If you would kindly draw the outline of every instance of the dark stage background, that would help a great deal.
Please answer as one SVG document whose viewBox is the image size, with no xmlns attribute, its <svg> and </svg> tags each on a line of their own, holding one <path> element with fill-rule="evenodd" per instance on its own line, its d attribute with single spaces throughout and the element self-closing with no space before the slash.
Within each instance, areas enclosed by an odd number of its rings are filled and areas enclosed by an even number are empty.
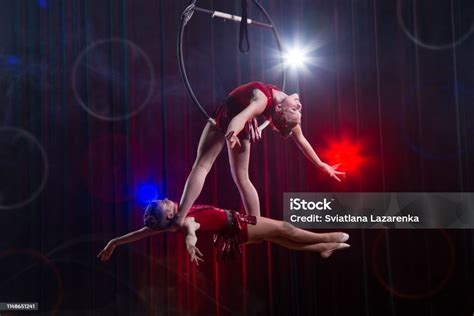
<svg viewBox="0 0 474 316">
<path fill-rule="evenodd" d="M 209 238 L 199 240 L 207 262 L 198 268 L 189 264 L 182 236 L 159 236 L 118 248 L 107 264 L 95 258 L 109 239 L 142 226 L 143 200 L 154 195 L 178 200 L 195 156 L 199 136 L 205 122 L 190 100 L 179 75 L 176 54 L 176 38 L 180 15 L 187 2 L 148 0 L 55 1 L 45 0 L 2 0 L 0 18 L 0 301 L 39 301 L 39 315 L 444 315 L 470 315 L 474 314 L 473 239 L 472 230 L 351 230 L 351 248 L 324 261 L 315 253 L 297 253 L 263 243 L 247 247 L 241 260 L 218 265 Z M 471 0 L 441 1 L 378 0 L 343 1 L 301 0 L 297 1 L 261 1 L 278 26 L 285 45 L 314 44 L 317 63 L 289 76 L 287 92 L 299 91 L 303 105 L 303 131 L 320 156 L 329 163 L 341 162 L 348 175 L 341 184 L 331 180 L 308 162 L 291 142 L 266 129 L 263 140 L 252 147 L 250 175 L 260 195 L 262 214 L 281 220 L 283 192 L 300 191 L 408 192 L 473 191 L 474 66 L 474 4 Z M 280 74 L 274 54 L 276 47 L 269 31 L 249 27 L 251 52 L 243 56 L 238 50 L 238 24 L 212 19 L 196 13 L 187 29 L 184 43 L 186 63 L 193 87 L 210 112 L 235 85 L 253 80 L 280 83 Z M 224 150 L 209 176 L 199 202 L 242 210 L 237 190 L 233 184 Z M 240 14 L 240 1 L 198 1 L 199 6 Z M 249 17 L 264 20 L 251 4 Z"/>
</svg>

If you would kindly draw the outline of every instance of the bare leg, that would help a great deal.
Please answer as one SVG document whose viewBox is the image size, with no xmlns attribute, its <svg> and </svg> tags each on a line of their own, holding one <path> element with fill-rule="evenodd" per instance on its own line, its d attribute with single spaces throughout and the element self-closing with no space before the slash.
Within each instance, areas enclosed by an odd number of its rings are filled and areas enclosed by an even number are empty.
<svg viewBox="0 0 474 316">
<path fill-rule="evenodd" d="M 327 233 L 316 233 L 298 228 L 286 222 L 263 217 L 259 217 L 257 220 L 257 225 L 248 225 L 248 230 L 249 234 L 248 239 L 255 238 L 255 240 L 269 240 L 272 238 L 282 238 L 299 243 L 308 243 L 312 244 L 317 243 L 338 243 L 347 241 L 349 237 L 347 234 L 341 232 Z"/>
<path fill-rule="evenodd" d="M 241 146 L 236 146 L 233 148 L 228 147 L 229 157 L 229 161 L 233 178 L 236 185 L 239 191 L 247 214 L 255 216 L 260 216 L 260 207 L 258 194 L 254 186 L 250 181 L 248 172 L 250 153 L 250 144 L 249 140 L 241 140 Z"/>
<path fill-rule="evenodd" d="M 207 175 L 215 160 L 224 145 L 225 139 L 224 135 L 209 123 L 207 123 L 201 135 L 198 147 L 196 160 L 188 177 L 181 198 L 179 206 L 179 212 L 180 218 L 184 218 L 195 201 L 201 192 Z"/>
<path fill-rule="evenodd" d="M 342 243 L 326 243 L 324 242 L 311 244 L 309 243 L 299 243 L 283 238 L 272 238 L 270 241 L 278 244 L 286 248 L 295 250 L 304 251 L 308 251 L 319 252 L 323 258 L 327 258 L 331 256 L 333 252 L 338 249 L 343 249 L 348 247 L 348 244 Z"/>
</svg>

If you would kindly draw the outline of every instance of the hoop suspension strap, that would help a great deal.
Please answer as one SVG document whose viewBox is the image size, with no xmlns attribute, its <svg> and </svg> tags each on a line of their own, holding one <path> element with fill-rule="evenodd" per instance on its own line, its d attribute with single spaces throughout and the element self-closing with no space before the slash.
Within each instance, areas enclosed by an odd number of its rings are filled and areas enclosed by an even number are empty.
<svg viewBox="0 0 474 316">
<path fill-rule="evenodd" d="M 247 18 L 248 17 L 247 10 L 247 0 L 241 0 L 242 14 L 242 18 L 240 22 L 239 41 L 239 49 L 241 53 L 247 53 L 250 49 L 250 45 L 248 37 Z M 244 39 L 245 41 L 245 48 L 244 45 Z"/>
</svg>

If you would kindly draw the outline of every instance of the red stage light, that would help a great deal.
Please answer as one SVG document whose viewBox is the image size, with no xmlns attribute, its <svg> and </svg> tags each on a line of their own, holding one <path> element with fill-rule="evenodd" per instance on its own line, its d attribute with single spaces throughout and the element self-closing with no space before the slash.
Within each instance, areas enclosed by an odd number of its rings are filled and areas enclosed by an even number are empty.
<svg viewBox="0 0 474 316">
<path fill-rule="evenodd" d="M 363 166 L 367 162 L 368 158 L 363 156 L 361 152 L 362 151 L 360 143 L 355 143 L 348 139 L 344 139 L 339 141 L 330 141 L 329 146 L 325 149 L 321 150 L 322 157 L 324 157 L 323 161 L 327 162 L 328 164 L 332 165 L 340 163 L 338 170 L 347 172 L 353 174 L 357 173 Z"/>
</svg>

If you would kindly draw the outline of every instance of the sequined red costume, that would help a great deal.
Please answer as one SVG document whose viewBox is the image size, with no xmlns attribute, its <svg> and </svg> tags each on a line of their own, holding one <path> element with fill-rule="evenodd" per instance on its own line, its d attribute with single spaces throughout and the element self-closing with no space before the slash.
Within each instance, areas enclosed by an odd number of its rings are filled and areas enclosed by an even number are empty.
<svg viewBox="0 0 474 316">
<path fill-rule="evenodd" d="M 225 133 L 229 124 L 233 117 L 234 117 L 249 105 L 254 95 L 254 90 L 257 89 L 264 93 L 267 98 L 267 105 L 263 115 L 268 117 L 274 105 L 273 102 L 272 90 L 281 90 L 277 87 L 270 84 L 266 84 L 256 81 L 241 85 L 230 92 L 225 102 L 217 108 L 213 116 L 217 122 L 216 127 Z M 246 139 L 250 139 L 246 128 L 239 134 L 239 138 Z"/>
<path fill-rule="evenodd" d="M 234 255 L 241 252 L 240 245 L 248 240 L 248 235 L 247 224 L 256 225 L 256 217 L 246 215 L 230 210 L 226 210 L 206 205 L 193 205 L 186 217 L 193 217 L 200 225 L 198 232 L 205 232 L 214 234 L 214 244 L 217 248 L 219 252 L 219 258 L 222 259 L 226 257 Z"/>
</svg>

